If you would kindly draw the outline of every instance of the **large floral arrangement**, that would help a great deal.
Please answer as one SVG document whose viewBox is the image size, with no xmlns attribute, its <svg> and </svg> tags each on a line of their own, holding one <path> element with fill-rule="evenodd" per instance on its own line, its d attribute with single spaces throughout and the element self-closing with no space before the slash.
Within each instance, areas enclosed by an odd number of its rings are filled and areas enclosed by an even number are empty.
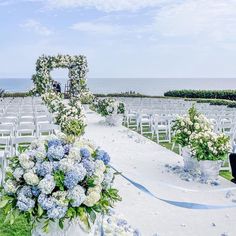
<svg viewBox="0 0 236 236">
<path fill-rule="evenodd" d="M 44 140 L 39 139 L 33 142 L 27 150 L 18 156 L 9 159 L 9 167 L 6 176 L 4 187 L 1 191 L 0 198 L 0 206 L 8 216 L 6 218 L 12 225 L 19 214 L 23 214 L 32 226 L 36 226 L 38 222 L 43 222 L 43 229 L 46 233 L 49 229 L 50 222 L 58 222 L 62 229 L 64 221 L 79 218 L 87 229 L 95 222 L 98 213 L 106 213 L 113 204 L 120 199 L 117 190 L 112 188 L 112 184 L 114 177 L 114 172 L 108 165 L 110 158 L 105 151 L 97 149 L 89 142 L 85 140 L 78 140 L 72 143 L 68 137 L 62 133 L 58 133 L 57 136 L 53 135 Z"/>
<path fill-rule="evenodd" d="M 78 97 L 82 104 L 92 104 L 95 98 L 93 94 L 87 89 L 82 90 L 79 94 Z"/>
<path fill-rule="evenodd" d="M 191 148 L 192 152 L 196 158 L 200 161 L 201 160 L 214 160 L 212 161 L 219 160 L 225 160 L 227 157 L 227 155 L 230 150 L 231 146 L 230 147 L 229 137 L 223 134 L 217 134 L 211 131 L 203 131 L 205 132 L 194 133 L 190 136 L 190 140 Z"/>
<path fill-rule="evenodd" d="M 49 111 L 53 113 L 55 119 L 55 123 L 59 125 L 60 125 L 62 131 L 68 135 L 76 136 L 80 136 L 85 133 L 84 132 L 86 124 L 85 119 L 85 115 L 84 110 L 79 99 L 76 97 L 70 99 L 68 103 L 64 100 L 60 94 L 52 92 L 47 92 L 49 93 L 46 93 L 41 96 L 43 100 L 49 109 Z"/>
<path fill-rule="evenodd" d="M 95 102 L 94 105 L 96 111 L 103 116 L 107 116 L 119 114 L 124 114 L 125 110 L 125 106 L 124 103 L 114 100 L 116 99 L 110 98 L 104 98 L 106 99 L 101 99 Z"/>
<path fill-rule="evenodd" d="M 52 80 L 50 76 L 50 72 L 55 68 L 69 68 L 69 77 L 71 81 L 71 94 L 75 95 L 79 93 L 79 91 L 86 88 L 86 74 L 88 71 L 87 62 L 86 57 L 81 55 L 77 56 L 63 55 L 51 56 L 47 56 L 43 55 L 36 61 L 36 74 L 32 78 L 35 85 L 35 92 L 41 95 L 42 94 L 52 89 Z"/>
<path fill-rule="evenodd" d="M 204 132 L 208 131 L 212 131 L 213 127 L 211 123 L 204 115 L 199 113 L 194 106 L 192 107 L 191 107 L 186 115 L 177 117 L 172 127 L 172 129 L 174 132 L 174 136 L 173 138 L 175 142 L 179 144 L 183 147 L 188 146 L 190 143 L 190 136 L 194 133 Z"/>
<path fill-rule="evenodd" d="M 83 108 L 80 101 L 78 99 L 74 98 L 69 101 L 69 103 L 65 103 L 61 102 L 55 115 L 56 124 L 60 125 L 63 132 L 64 132 L 69 135 L 78 136 L 82 135 L 84 132 L 86 124 L 85 119 L 84 109 Z"/>
</svg>

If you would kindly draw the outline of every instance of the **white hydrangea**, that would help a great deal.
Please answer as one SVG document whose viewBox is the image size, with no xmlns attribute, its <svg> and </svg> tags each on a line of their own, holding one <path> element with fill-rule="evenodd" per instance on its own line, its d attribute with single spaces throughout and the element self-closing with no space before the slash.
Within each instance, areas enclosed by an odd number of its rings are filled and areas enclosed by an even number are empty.
<svg viewBox="0 0 236 236">
<path fill-rule="evenodd" d="M 45 178 L 40 181 L 38 186 L 42 193 L 46 194 L 50 194 L 53 190 L 54 189 L 56 184 L 55 183 L 53 176 L 49 175 L 48 174 Z"/>
<path fill-rule="evenodd" d="M 56 192 L 55 192 L 52 194 L 53 200 L 56 204 L 63 207 L 68 206 L 68 202 L 67 195 L 68 195 L 67 191 L 58 191 Z"/>
<path fill-rule="evenodd" d="M 39 180 L 38 176 L 31 171 L 30 171 L 28 172 L 27 172 L 23 175 L 24 179 L 28 185 L 34 186 L 38 185 L 39 181 Z"/>
<path fill-rule="evenodd" d="M 95 176 L 98 172 L 98 174 L 102 172 L 103 174 L 105 172 L 106 168 L 105 163 L 104 165 L 103 161 L 100 160 L 96 160 L 95 163 Z"/>
<path fill-rule="evenodd" d="M 65 158 L 59 161 L 59 169 L 64 172 L 67 172 L 73 169 L 74 167 L 75 162 L 74 159 L 69 158 Z"/>
<path fill-rule="evenodd" d="M 4 185 L 4 191 L 5 189 L 6 193 L 11 194 L 13 194 L 17 192 L 17 187 L 16 182 L 11 180 L 7 180 Z"/>
<path fill-rule="evenodd" d="M 91 207 L 95 205 L 100 199 L 101 195 L 100 197 L 100 192 L 94 191 L 93 191 L 89 193 L 86 197 L 85 201 L 82 203 L 89 207 Z"/>
<path fill-rule="evenodd" d="M 68 157 L 70 159 L 76 160 L 76 161 L 80 162 L 81 160 L 80 149 L 76 147 L 72 147 L 70 150 Z"/>
<path fill-rule="evenodd" d="M 14 178 L 18 181 L 21 179 L 24 173 L 24 169 L 19 167 L 20 168 L 16 168 L 13 173 Z"/>
<path fill-rule="evenodd" d="M 103 172 L 98 172 L 100 173 L 95 173 L 96 177 L 94 181 L 94 184 L 97 185 L 101 184 L 102 183 L 104 179 L 104 175 Z"/>
<path fill-rule="evenodd" d="M 21 155 L 20 153 L 19 159 L 20 165 L 25 169 L 29 169 L 33 168 L 35 164 L 31 159 L 31 157 L 27 154 L 26 153 L 22 153 Z"/>
</svg>

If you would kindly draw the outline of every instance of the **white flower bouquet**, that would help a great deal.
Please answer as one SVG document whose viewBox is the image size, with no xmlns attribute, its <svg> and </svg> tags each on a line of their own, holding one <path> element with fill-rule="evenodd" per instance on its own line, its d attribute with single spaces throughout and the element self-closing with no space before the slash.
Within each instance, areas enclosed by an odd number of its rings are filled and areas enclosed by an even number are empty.
<svg viewBox="0 0 236 236">
<path fill-rule="evenodd" d="M 103 116 L 107 116 L 120 114 L 124 114 L 125 112 L 125 107 L 124 103 L 118 101 L 112 98 L 104 98 L 106 99 L 101 99 L 97 101 L 94 103 L 94 107 L 97 112 Z"/>
<path fill-rule="evenodd" d="M 190 140 L 191 148 L 192 152 L 196 158 L 200 161 L 201 160 L 210 160 L 214 161 L 219 160 L 225 160 L 231 148 L 230 144 L 229 137 L 223 134 L 217 134 L 211 131 L 203 131 L 205 132 L 194 133 L 190 136 Z"/>
<path fill-rule="evenodd" d="M 117 201 L 121 200 L 118 194 L 118 190 L 112 188 L 112 183 L 114 179 L 114 172 L 108 165 L 110 158 L 105 151 L 97 149 L 86 140 L 71 142 L 65 134 L 59 133 L 56 135 L 50 136 L 45 140 L 38 139 L 32 143 L 28 149 L 17 157 L 13 157 L 9 159 L 9 166 L 5 181 L 4 187 L 0 193 L 0 206 L 7 215 L 6 220 L 13 224 L 18 215 L 22 214 L 26 217 L 33 228 L 39 224 L 43 223 L 43 231 L 49 232 L 51 222 L 57 222 L 62 230 L 65 221 L 70 221 L 78 217 L 88 231 L 95 221 L 98 213 L 105 214 L 108 210 Z"/>
<path fill-rule="evenodd" d="M 212 131 L 213 127 L 210 121 L 203 115 L 198 112 L 197 111 L 195 107 L 193 106 L 194 107 L 190 108 L 187 115 L 177 117 L 172 127 L 172 131 L 173 130 L 175 134 L 173 138 L 175 142 L 179 144 L 183 147 L 189 146 L 190 142 L 190 137 L 192 133 L 196 133 L 208 131 Z"/>
</svg>

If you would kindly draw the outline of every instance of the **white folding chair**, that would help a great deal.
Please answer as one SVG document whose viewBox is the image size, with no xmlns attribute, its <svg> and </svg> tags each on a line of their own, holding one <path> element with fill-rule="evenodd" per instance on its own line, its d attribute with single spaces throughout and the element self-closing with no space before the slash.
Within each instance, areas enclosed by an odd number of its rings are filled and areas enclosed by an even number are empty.
<svg viewBox="0 0 236 236">
<path fill-rule="evenodd" d="M 59 130 L 60 132 L 60 126 L 53 124 L 48 124 L 44 123 L 46 124 L 41 124 L 37 125 L 37 136 L 39 137 L 47 135 L 55 134 L 55 131 Z"/>
</svg>

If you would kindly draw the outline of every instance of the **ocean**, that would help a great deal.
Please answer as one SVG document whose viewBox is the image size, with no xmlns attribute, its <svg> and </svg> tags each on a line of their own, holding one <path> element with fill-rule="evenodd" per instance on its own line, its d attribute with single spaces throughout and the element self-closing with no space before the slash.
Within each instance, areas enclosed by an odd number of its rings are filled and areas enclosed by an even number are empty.
<svg viewBox="0 0 236 236">
<path fill-rule="evenodd" d="M 110 93 L 121 92 L 134 91 L 149 95 L 163 95 L 165 91 L 176 89 L 209 89 L 213 90 L 230 89 L 236 89 L 236 78 L 172 78 L 88 78 L 88 86 L 93 93 Z M 6 79 L 4 78 L 0 79 L 0 88 L 6 91 L 10 92 L 14 92 L 27 91 L 33 87 L 33 84 L 30 78 L 12 78 Z M 61 83 L 63 90 L 67 79 L 56 78 L 56 80 Z"/>
</svg>

